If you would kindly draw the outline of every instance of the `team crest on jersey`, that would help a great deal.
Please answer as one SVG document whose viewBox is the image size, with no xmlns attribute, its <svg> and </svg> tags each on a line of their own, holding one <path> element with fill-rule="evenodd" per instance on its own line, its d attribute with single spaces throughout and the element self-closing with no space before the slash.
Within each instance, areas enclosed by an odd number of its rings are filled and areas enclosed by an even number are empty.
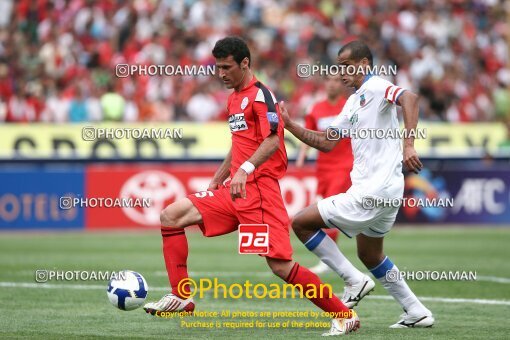
<svg viewBox="0 0 510 340">
<path fill-rule="evenodd" d="M 249 101 L 248 97 L 244 97 L 241 103 L 241 110 L 244 110 L 247 106 L 249 102 Z"/>
<path fill-rule="evenodd" d="M 236 114 L 230 115 L 228 119 L 231 132 L 243 131 L 248 129 L 247 122 L 246 122 L 244 113 L 238 113 Z"/>
<path fill-rule="evenodd" d="M 366 99 L 364 95 L 365 94 L 361 94 L 360 99 L 360 106 L 363 107 L 366 103 Z"/>
</svg>

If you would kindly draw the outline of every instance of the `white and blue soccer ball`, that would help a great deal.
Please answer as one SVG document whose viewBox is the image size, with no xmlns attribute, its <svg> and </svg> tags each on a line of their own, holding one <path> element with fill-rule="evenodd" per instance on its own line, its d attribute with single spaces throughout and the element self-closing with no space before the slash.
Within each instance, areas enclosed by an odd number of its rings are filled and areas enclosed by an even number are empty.
<svg viewBox="0 0 510 340">
<path fill-rule="evenodd" d="M 144 304 L 149 288 L 145 279 L 141 274 L 133 271 L 126 270 L 120 272 L 110 280 L 107 289 L 107 295 L 110 302 L 116 307 L 122 310 L 129 311 L 138 308 Z"/>
</svg>

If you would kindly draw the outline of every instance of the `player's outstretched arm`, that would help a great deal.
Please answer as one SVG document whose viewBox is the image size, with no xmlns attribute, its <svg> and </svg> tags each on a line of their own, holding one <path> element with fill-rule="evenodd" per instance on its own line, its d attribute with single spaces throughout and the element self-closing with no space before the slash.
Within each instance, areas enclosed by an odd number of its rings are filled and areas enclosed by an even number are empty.
<svg viewBox="0 0 510 340">
<path fill-rule="evenodd" d="M 323 152 L 328 152 L 332 150 L 338 142 L 340 140 L 327 140 L 325 132 L 315 131 L 303 128 L 291 120 L 288 113 L 283 101 L 281 101 L 280 104 L 281 113 L 285 124 L 285 128 L 301 141 L 306 144 Z"/>
<path fill-rule="evenodd" d="M 407 132 L 415 131 L 417 127 L 419 112 L 419 97 L 414 92 L 406 91 L 398 98 L 398 102 L 401 106 L 403 111 L 404 127 Z M 417 173 L 423 168 L 423 166 L 414 147 L 414 133 L 406 133 L 403 143 L 403 162 L 408 170 Z"/>
<path fill-rule="evenodd" d="M 230 150 L 226 157 L 216 172 L 210 184 L 209 185 L 208 190 L 213 190 L 218 189 L 219 186 L 229 177 L 230 173 L 231 159 L 232 159 L 231 154 L 231 150 Z"/>
</svg>

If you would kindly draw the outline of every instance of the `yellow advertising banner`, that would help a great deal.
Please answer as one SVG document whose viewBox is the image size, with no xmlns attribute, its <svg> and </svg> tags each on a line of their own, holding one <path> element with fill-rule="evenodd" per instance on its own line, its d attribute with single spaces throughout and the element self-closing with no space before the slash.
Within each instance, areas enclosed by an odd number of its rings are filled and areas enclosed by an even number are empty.
<svg viewBox="0 0 510 340">
<path fill-rule="evenodd" d="M 157 124 L 143 123 L 128 124 L 124 123 L 78 124 L 0 124 L 0 159 L 91 159 L 95 158 L 108 159 L 221 159 L 227 154 L 231 142 L 230 133 L 227 123 L 161 123 Z M 461 124 L 435 123 L 420 123 L 415 145 L 420 156 L 458 157 L 482 156 L 485 150 L 494 155 L 505 155 L 505 151 L 499 147 L 507 138 L 506 128 L 500 123 L 479 123 Z M 289 158 L 294 158 L 301 143 L 287 131 L 285 137 Z M 506 156 L 510 155 L 507 148 Z"/>
</svg>

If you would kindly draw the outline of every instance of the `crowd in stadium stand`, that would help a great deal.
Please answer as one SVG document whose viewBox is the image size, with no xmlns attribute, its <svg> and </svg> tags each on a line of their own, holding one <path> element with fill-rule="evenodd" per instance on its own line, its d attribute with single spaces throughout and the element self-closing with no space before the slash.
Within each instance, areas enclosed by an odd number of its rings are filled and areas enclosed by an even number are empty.
<svg viewBox="0 0 510 340">
<path fill-rule="evenodd" d="M 426 120 L 460 122 L 510 120 L 510 4 L 499 0 L 449 1 L 401 0 L 397 1 L 381 0 L 219 0 L 135 0 L 131 1 L 109 0 L 0 0 L 0 121 L 14 122 L 153 121 L 212 121 L 225 119 L 226 99 L 229 93 L 218 79 L 212 76 L 158 76 L 136 75 L 120 78 L 115 73 L 116 64 L 161 65 L 214 65 L 211 51 L 216 40 L 228 35 L 238 35 L 246 39 L 252 51 L 252 66 L 258 78 L 289 104 L 293 113 L 302 116 L 314 101 L 322 96 L 321 76 L 299 78 L 295 65 L 305 63 L 326 65 L 334 61 L 341 45 L 356 38 L 368 42 L 374 54 L 376 65 L 397 65 L 398 74 L 388 79 L 421 94 L 421 118 Z"/>
</svg>

